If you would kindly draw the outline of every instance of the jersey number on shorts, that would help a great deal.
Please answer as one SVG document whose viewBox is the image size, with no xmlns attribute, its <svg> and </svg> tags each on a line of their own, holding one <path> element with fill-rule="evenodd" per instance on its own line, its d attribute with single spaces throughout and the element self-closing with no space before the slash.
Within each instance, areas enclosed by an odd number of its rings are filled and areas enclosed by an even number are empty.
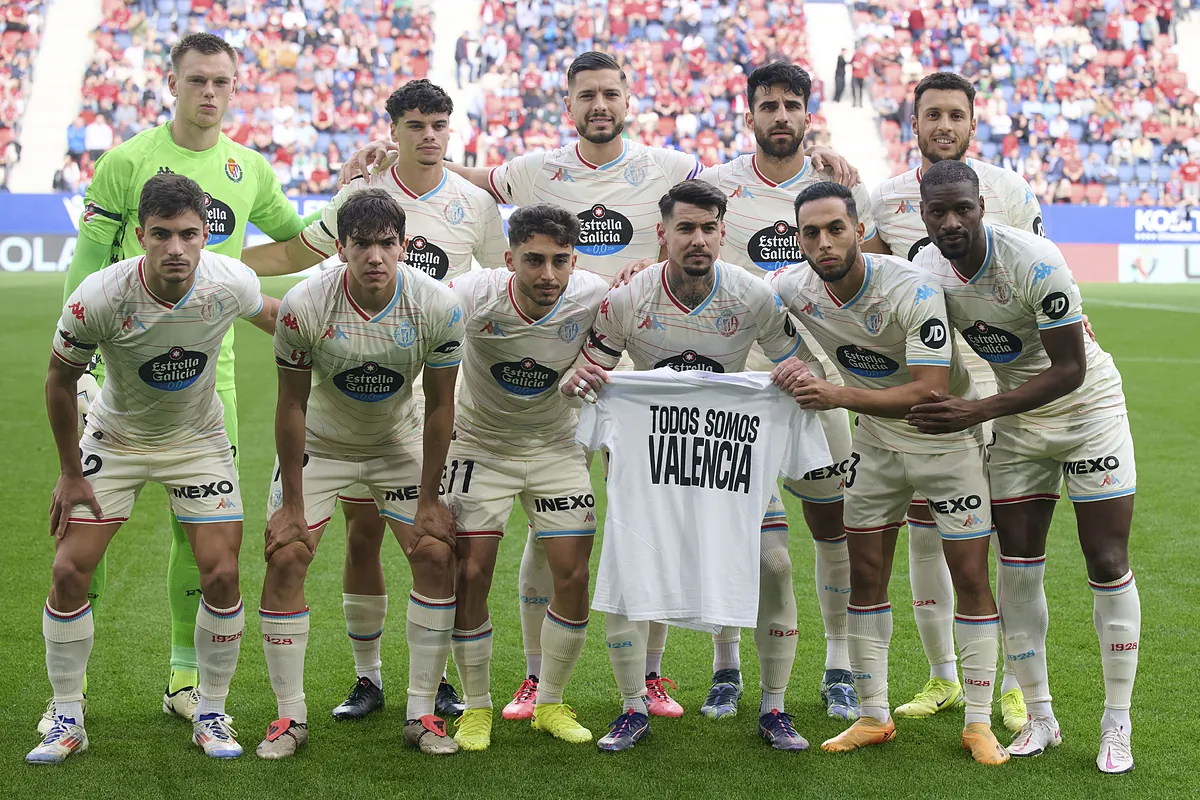
<svg viewBox="0 0 1200 800">
<path fill-rule="evenodd" d="M 459 460 L 455 459 L 443 468 L 443 481 L 440 488 L 440 494 L 450 494 L 455 492 L 454 487 L 460 464 Z M 463 494 L 468 493 L 472 474 L 475 464 L 474 460 L 462 460 L 461 464 L 463 469 L 463 480 L 459 492 Z M 449 482 L 446 484 L 447 471 L 449 471 Z"/>
<path fill-rule="evenodd" d="M 93 454 L 84 456 L 82 449 L 80 452 L 83 468 L 82 476 L 86 478 L 97 473 L 103 467 L 103 461 L 100 456 Z"/>
</svg>

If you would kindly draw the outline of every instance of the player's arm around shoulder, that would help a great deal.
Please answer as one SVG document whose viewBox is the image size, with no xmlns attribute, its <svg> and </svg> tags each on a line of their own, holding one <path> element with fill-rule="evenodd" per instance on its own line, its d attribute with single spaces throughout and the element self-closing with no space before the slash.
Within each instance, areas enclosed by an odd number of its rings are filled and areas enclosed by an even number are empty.
<svg viewBox="0 0 1200 800">
<path fill-rule="evenodd" d="M 730 287 L 730 291 L 740 298 L 747 308 L 756 325 L 757 341 L 769 359 L 776 364 L 795 358 L 805 362 L 816 362 L 815 356 L 791 320 L 787 304 L 767 279 L 754 277 L 744 270 L 730 271 L 737 276 L 737 285 Z"/>
<path fill-rule="evenodd" d="M 241 259 L 260 276 L 274 276 L 291 274 L 319 264 L 336 253 L 337 223 L 337 211 L 349 196 L 369 186 L 368 179 L 358 177 L 340 189 L 330 202 L 321 210 L 319 218 L 310 222 L 285 239 L 243 249 Z"/>
</svg>

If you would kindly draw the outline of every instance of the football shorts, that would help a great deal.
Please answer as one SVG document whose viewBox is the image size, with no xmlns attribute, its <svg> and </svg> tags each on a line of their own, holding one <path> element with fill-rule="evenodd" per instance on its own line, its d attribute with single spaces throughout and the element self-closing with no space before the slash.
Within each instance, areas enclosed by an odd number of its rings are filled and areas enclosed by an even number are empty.
<svg viewBox="0 0 1200 800">
<path fill-rule="evenodd" d="M 843 409 L 831 409 L 816 413 L 825 435 L 830 453 L 835 459 L 833 464 L 810 471 L 799 479 L 784 479 L 784 488 L 791 494 L 806 502 L 821 503 L 833 503 L 843 500 L 845 477 L 851 465 L 852 437 L 848 412 Z"/>
</svg>

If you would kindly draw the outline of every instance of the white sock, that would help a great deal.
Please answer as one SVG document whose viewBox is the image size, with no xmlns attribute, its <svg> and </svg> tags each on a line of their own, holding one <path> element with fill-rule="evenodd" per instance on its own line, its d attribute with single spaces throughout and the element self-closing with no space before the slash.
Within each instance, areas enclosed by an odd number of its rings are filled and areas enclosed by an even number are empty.
<svg viewBox="0 0 1200 800">
<path fill-rule="evenodd" d="M 847 644 L 847 630 L 846 607 L 849 598 L 850 580 L 849 558 L 846 537 L 842 536 L 839 540 L 813 540 L 815 552 L 815 583 L 825 631 L 826 647 L 825 670 L 850 670 Z"/>
<path fill-rule="evenodd" d="M 492 656 L 493 629 L 489 619 L 479 626 L 470 630 L 453 629 L 451 647 L 461 680 L 467 709 L 492 708 L 490 693 L 490 667 Z"/>
<path fill-rule="evenodd" d="M 725 626 L 713 636 L 714 653 L 713 666 L 714 673 L 721 670 L 728 669 L 740 670 L 740 638 L 741 632 L 740 628 Z"/>
<path fill-rule="evenodd" d="M 930 677 L 938 677 L 957 682 L 957 673 L 953 634 L 953 618 L 954 596 L 952 579 L 945 559 L 941 537 L 934 523 L 909 518 L 909 568 L 915 620 L 924 650 L 931 667 Z"/>
<path fill-rule="evenodd" d="M 1000 692 L 1003 695 L 1013 690 L 1021 690 L 1012 661 L 1008 659 L 1004 650 L 1004 644 L 1003 629 L 1001 628 L 1000 646 L 1001 644 L 1000 655 L 1003 675 Z M 991 548 L 995 555 L 997 569 L 995 578 L 996 600 L 999 607 L 1003 593 L 1003 571 L 999 569 L 1001 553 L 998 535 L 994 529 L 990 536 L 990 542 Z"/>
<path fill-rule="evenodd" d="M 998 568 L 1003 574 L 1004 591 L 1000 599 L 1000 611 L 1005 651 L 1017 674 L 1029 715 L 1044 717 L 1052 716 L 1046 657 L 1046 639 L 1048 627 L 1048 609 L 1043 584 L 1046 557 L 1022 558 L 1001 555 Z"/>
<path fill-rule="evenodd" d="M 194 636 L 199 678 L 197 687 L 199 700 L 195 714 L 196 720 L 207 714 L 225 714 L 226 700 L 239 657 L 244 625 L 244 606 L 240 597 L 235 605 L 225 609 L 213 608 L 202 598 L 198 608 Z"/>
<path fill-rule="evenodd" d="M 855 684 L 864 716 L 869 716 L 880 722 L 887 722 L 890 718 L 888 699 L 888 653 L 893 627 L 892 609 L 889 603 L 870 606 L 856 606 L 848 603 L 848 639 L 850 660 Z"/>
<path fill-rule="evenodd" d="M 438 599 L 425 597 L 414 591 L 410 593 L 406 617 L 406 637 L 409 648 L 409 675 L 406 720 L 434 714 L 436 694 L 451 647 L 451 637 L 456 609 L 455 596 Z"/>
<path fill-rule="evenodd" d="M 646 698 L 645 677 L 643 670 L 646 659 L 645 651 L 649 622 L 633 622 L 623 615 L 606 613 L 606 640 L 610 661 L 618 689 L 622 697 L 623 710 L 631 709 L 643 714 L 649 714 Z"/>
<path fill-rule="evenodd" d="M 43 616 L 43 633 L 45 641 L 47 674 L 53 689 L 56 714 L 82 725 L 84 721 L 82 706 L 84 677 L 88 660 L 94 641 L 94 623 L 90 602 L 73 611 L 63 612 L 54 610 L 47 599 Z"/>
<path fill-rule="evenodd" d="M 989 724 L 993 698 L 997 656 L 999 648 L 999 615 L 971 616 L 956 614 L 954 629 L 959 651 L 961 655 L 965 701 L 965 724 L 980 723 Z"/>
<path fill-rule="evenodd" d="M 772 709 L 784 712 L 784 697 L 794 663 L 797 644 L 797 609 L 791 580 L 792 567 L 787 548 L 788 530 L 785 524 L 762 530 L 760 553 L 760 596 L 755 640 L 760 664 L 760 686 L 763 692 L 760 713 L 769 713 Z"/>
<path fill-rule="evenodd" d="M 540 639 L 545 615 L 553 594 L 553 578 L 544 546 L 537 540 L 532 525 L 528 525 L 527 541 L 522 555 L 519 571 L 519 589 L 522 635 L 526 662 L 526 675 L 539 676 L 541 671 L 542 651 Z"/>
<path fill-rule="evenodd" d="M 307 606 L 301 611 L 295 612 L 272 611 L 260 608 L 259 611 L 265 658 L 272 687 L 277 699 L 279 719 L 291 719 L 299 723 L 307 723 L 307 710 L 303 685 L 304 663 L 310 624 L 309 610 Z"/>
<path fill-rule="evenodd" d="M 1140 600 L 1133 574 L 1131 570 L 1117 580 L 1109 583 L 1089 582 L 1094 594 L 1094 622 L 1099 640 L 1105 687 L 1105 711 L 1102 721 L 1102 729 L 1123 728 L 1128 733 L 1131 729 L 1129 711 L 1138 662 L 1141 617 Z"/>
<path fill-rule="evenodd" d="M 550 607 L 545 616 L 541 638 L 545 663 L 545 669 L 539 680 L 537 704 L 562 703 L 565 687 L 581 655 L 586 639 L 588 619 L 570 620 L 558 615 Z"/>
<path fill-rule="evenodd" d="M 381 639 L 386 617 L 388 600 L 387 595 L 364 595 L 343 593 L 343 607 L 347 630 L 353 652 L 357 677 L 368 677 L 377 687 L 382 688 L 381 669 Z"/>
<path fill-rule="evenodd" d="M 662 676 L 661 664 L 666 645 L 668 627 L 665 623 L 657 622 L 650 622 L 648 627 L 646 643 L 645 676 L 655 673 Z"/>
</svg>

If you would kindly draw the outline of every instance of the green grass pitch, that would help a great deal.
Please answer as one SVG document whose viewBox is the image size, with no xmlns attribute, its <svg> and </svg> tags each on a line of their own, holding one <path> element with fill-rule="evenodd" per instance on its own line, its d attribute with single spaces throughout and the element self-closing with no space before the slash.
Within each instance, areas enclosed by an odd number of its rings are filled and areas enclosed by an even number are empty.
<svg viewBox="0 0 1200 800">
<path fill-rule="evenodd" d="M 305 797 L 759 797 L 782 794 L 792 797 L 1185 797 L 1200 792 L 1185 726 L 1195 723 L 1195 646 L 1200 620 L 1195 613 L 1200 563 L 1193 540 L 1197 507 L 1191 484 L 1200 431 L 1192 412 L 1199 375 L 1200 286 L 1086 286 L 1084 293 L 1092 325 L 1124 374 L 1141 476 L 1131 551 L 1142 599 L 1143 634 L 1133 714 L 1136 773 L 1105 779 L 1094 768 L 1103 691 L 1092 605 L 1069 503 L 1059 507 L 1050 541 L 1046 585 L 1051 608 L 1050 675 L 1065 744 L 1044 757 L 991 769 L 976 766 L 959 746 L 961 711 L 923 721 L 900 721 L 894 742 L 847 756 L 826 755 L 815 747 L 842 727 L 825 717 L 816 692 L 824 653 L 820 618 L 812 584 L 813 554 L 796 500 L 789 501 L 801 637 L 787 705 L 813 748 L 802 754 L 773 753 L 755 736 L 758 670 L 750 631 L 742 638 L 746 693 L 738 718 L 714 723 L 697 714 L 711 678 L 711 646 L 704 635 L 672 630 L 664 665 L 687 712 L 680 720 L 654 720 L 652 734 L 630 754 L 603 755 L 592 745 L 567 745 L 498 717 L 524 671 L 515 583 L 525 524 L 518 507 L 501 550 L 490 610 L 496 631 L 493 682 L 497 719 L 490 751 L 438 760 L 421 756 L 401 744 L 406 666 L 403 619 L 409 569 L 393 539 L 385 544 L 385 567 L 393 603 L 383 647 L 388 709 L 364 723 L 335 724 L 328 714 L 354 683 L 353 666 L 341 611 L 342 522 L 332 522 L 307 583 L 313 624 L 307 657 L 307 690 L 312 737 L 308 750 L 286 763 L 257 761 L 252 752 L 275 713 L 254 615 L 264 570 L 261 532 L 273 445 L 274 371 L 268 337 L 239 322 L 238 361 L 242 472 L 247 522 L 241 560 L 248 629 L 228 705 L 247 755 L 232 764 L 211 762 L 189 743 L 190 727 L 160 713 L 169 650 L 165 584 L 169 535 L 163 492 L 149 487 L 110 549 L 108 595 L 96 618 L 96 645 L 91 657 L 88 720 L 91 751 L 58 768 L 34 768 L 21 761 L 37 740 L 33 727 L 49 694 L 40 624 L 53 549 L 45 509 L 58 470 L 43 405 L 42 388 L 54 322 L 60 310 L 62 275 L 2 275 L 0 305 L 7 359 L 0 377 L 3 494 L 6 508 L 0 578 L 0 786 L 9 798 L 260 797 L 272 794 Z M 566 698 L 597 736 L 619 709 L 603 643 L 603 621 L 597 616 Z M 927 670 L 908 605 L 907 560 L 900 549 L 892 585 L 896 629 L 891 654 L 891 702 L 902 703 L 923 683 Z M 267 281 L 266 291 L 281 295 L 290 282 Z"/>
</svg>

